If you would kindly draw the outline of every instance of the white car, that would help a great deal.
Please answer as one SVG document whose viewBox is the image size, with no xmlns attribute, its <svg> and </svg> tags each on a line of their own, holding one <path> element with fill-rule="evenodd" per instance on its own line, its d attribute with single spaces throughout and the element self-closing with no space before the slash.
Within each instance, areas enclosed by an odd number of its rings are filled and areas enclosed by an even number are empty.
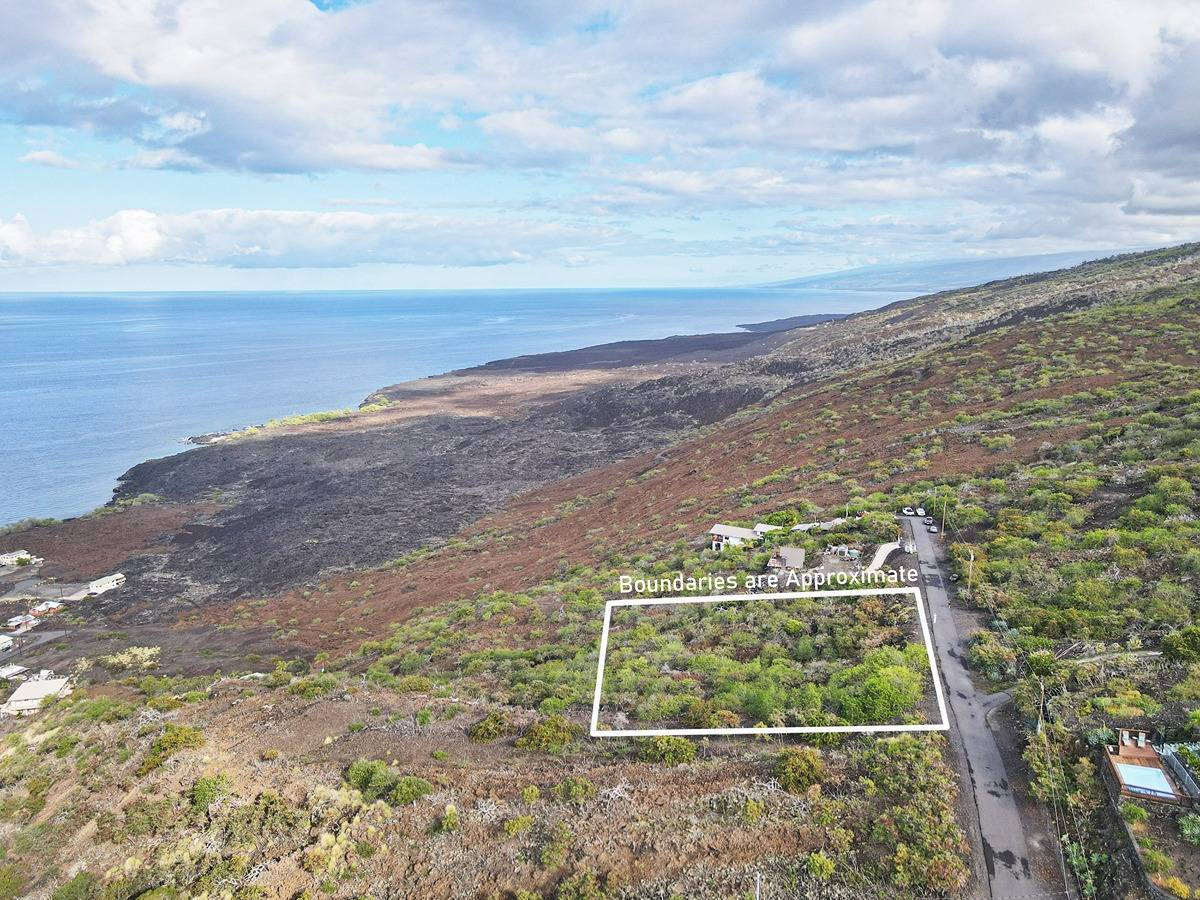
<svg viewBox="0 0 1200 900">
<path fill-rule="evenodd" d="M 937 525 L 929 525 L 928 528 L 928 533 L 935 534 L 939 532 L 939 529 Z"/>
<path fill-rule="evenodd" d="M 915 513 L 917 516 L 924 517 L 926 514 L 924 507 L 916 507 Z"/>
<path fill-rule="evenodd" d="M 902 514 L 906 516 L 911 516 L 915 515 L 915 510 L 911 507 L 903 507 Z"/>
<path fill-rule="evenodd" d="M 929 525 L 933 525 L 934 521 L 932 517 L 928 516 L 924 518 L 923 523 L 928 526 Z"/>
</svg>

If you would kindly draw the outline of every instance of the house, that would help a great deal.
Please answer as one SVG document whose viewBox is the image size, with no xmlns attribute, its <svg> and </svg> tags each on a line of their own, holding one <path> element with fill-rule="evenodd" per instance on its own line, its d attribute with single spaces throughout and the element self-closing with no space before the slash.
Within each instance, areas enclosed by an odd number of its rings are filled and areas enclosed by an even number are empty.
<svg viewBox="0 0 1200 900">
<path fill-rule="evenodd" d="M 10 664 L 0 667 L 0 680 L 6 681 L 21 678 L 28 671 L 27 667 L 14 664 Z"/>
<path fill-rule="evenodd" d="M 713 551 L 721 551 L 727 546 L 738 546 L 744 543 L 757 541 L 761 537 L 755 530 L 717 523 L 710 528 L 708 533 Z"/>
<path fill-rule="evenodd" d="M 10 618 L 6 623 L 6 628 L 14 633 L 23 633 L 34 627 L 37 623 L 36 617 L 28 614 L 22 614 Z"/>
<path fill-rule="evenodd" d="M 38 711 L 46 700 L 70 694 L 69 678 L 34 676 L 20 685 L 0 708 L 0 715 L 20 716 Z"/>
<path fill-rule="evenodd" d="M 752 530 L 760 538 L 773 531 L 780 530 L 781 526 L 772 525 L 760 522 L 755 525 Z"/>
<path fill-rule="evenodd" d="M 0 652 L 8 652 L 12 650 L 14 646 L 14 642 L 12 638 L 6 635 L 0 635 Z"/>
<path fill-rule="evenodd" d="M 125 576 L 121 573 L 116 573 L 90 582 L 87 588 L 87 594 L 93 596 L 101 594 L 125 584 Z"/>
<path fill-rule="evenodd" d="M 63 604 L 56 600 L 49 599 L 41 602 L 30 608 L 29 613 L 34 616 L 51 615 L 57 612 L 63 608 Z"/>
<path fill-rule="evenodd" d="M 800 548 L 788 546 L 780 546 L 775 548 L 774 552 L 767 564 L 768 569 L 783 571 L 800 571 L 804 568 L 806 552 L 804 548 Z"/>
<path fill-rule="evenodd" d="M 1107 745 L 1105 757 L 1110 774 L 1115 781 L 1121 796 L 1169 804 L 1182 804 L 1186 802 L 1185 796 L 1176 785 L 1158 752 L 1150 742 L 1145 731 L 1122 728 L 1119 732 L 1118 742 L 1116 746 Z"/>
<path fill-rule="evenodd" d="M 34 556 L 26 550 L 18 550 L 0 554 L 0 567 L 13 566 L 28 566 L 40 564 L 44 559 Z"/>
</svg>

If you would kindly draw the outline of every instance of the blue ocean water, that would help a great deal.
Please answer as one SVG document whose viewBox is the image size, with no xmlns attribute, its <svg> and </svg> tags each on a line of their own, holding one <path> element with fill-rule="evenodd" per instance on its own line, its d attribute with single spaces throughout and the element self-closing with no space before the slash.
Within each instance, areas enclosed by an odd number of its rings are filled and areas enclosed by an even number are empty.
<svg viewBox="0 0 1200 900">
<path fill-rule="evenodd" d="M 732 330 L 739 324 L 810 313 L 859 311 L 911 294 L 886 291 L 744 289 L 666 290 L 37 295 L 0 294 L 0 455 L 5 473 L 0 488 L 0 524 L 31 516 L 76 516 L 108 500 L 119 475 L 140 461 L 182 451 L 186 436 L 260 423 L 279 416 L 357 405 L 370 391 L 389 384 L 516 355 L 570 349 L 611 341 Z"/>
</svg>

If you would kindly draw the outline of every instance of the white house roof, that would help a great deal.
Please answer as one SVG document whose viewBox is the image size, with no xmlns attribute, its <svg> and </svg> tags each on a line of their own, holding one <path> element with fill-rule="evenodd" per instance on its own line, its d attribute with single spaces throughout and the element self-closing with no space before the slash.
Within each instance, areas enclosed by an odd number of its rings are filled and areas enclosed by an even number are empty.
<svg viewBox="0 0 1200 900">
<path fill-rule="evenodd" d="M 758 533 L 751 529 L 717 523 L 710 528 L 708 533 L 716 536 L 739 538 L 745 540 L 755 540 L 759 537 Z"/>
<path fill-rule="evenodd" d="M 63 604 L 57 600 L 47 599 L 31 607 L 31 611 L 43 611 L 61 608 Z"/>
<path fill-rule="evenodd" d="M 17 714 L 38 709 L 46 698 L 59 696 L 68 690 L 68 678 L 47 678 L 45 679 L 24 681 L 0 708 L 0 712 L 8 714 Z"/>
<path fill-rule="evenodd" d="M 772 531 L 779 530 L 781 526 L 777 526 L 764 523 L 758 523 L 754 526 L 753 530 L 756 534 L 761 535 L 768 533 Z"/>
<path fill-rule="evenodd" d="M 0 667 L 0 679 L 9 679 L 22 674 L 28 671 L 27 667 L 14 664 L 10 664 Z"/>
</svg>

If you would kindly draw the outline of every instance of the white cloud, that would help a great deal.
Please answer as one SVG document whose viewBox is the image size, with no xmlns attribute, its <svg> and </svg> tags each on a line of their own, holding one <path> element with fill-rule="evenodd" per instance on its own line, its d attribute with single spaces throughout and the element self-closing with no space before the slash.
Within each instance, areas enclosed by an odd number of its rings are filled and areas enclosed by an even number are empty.
<svg viewBox="0 0 1200 900">
<path fill-rule="evenodd" d="M 247 268 L 335 267 L 377 263 L 458 266 L 490 266 L 550 257 L 566 260 L 578 256 L 577 248 L 594 246 L 617 237 L 616 230 L 532 221 L 472 219 L 404 213 L 326 212 L 269 210 L 211 209 L 178 214 L 161 214 L 143 210 L 126 210 L 79 227 L 37 233 L 24 215 L 0 222 L 0 266 L 19 267 L 66 265 L 117 266 L 155 264 L 227 266 Z"/>
<path fill-rule="evenodd" d="M 302 0 L 240 0 L 237 28 L 221 0 L 46 0 L 32 16 L 13 3 L 0 8 L 0 113 L 5 120 L 120 143 L 125 168 L 315 175 L 336 171 L 419 173 L 452 169 L 489 201 L 490 175 L 521 170 L 556 228 L 573 234 L 576 215 L 666 217 L 776 208 L 775 222 L 811 210 L 829 211 L 873 241 L 901 240 L 905 224 L 939 216 L 948 242 L 1055 239 L 1084 222 L 1132 236 L 1193 237 L 1192 198 L 1200 194 L 1197 81 L 1200 76 L 1200 19 L 1191 0 L 1100 0 L 1087 4 L 1047 4 L 1042 0 L 1004 0 L 983 4 L 943 0 L 679 5 L 661 0 L 568 4 L 539 0 L 502 4 L 380 0 L 326 12 Z M 295 264 L 300 227 L 242 213 L 238 249 L 200 238 L 166 215 L 154 221 L 165 237 L 155 253 L 227 260 L 224 264 Z M 86 258 L 121 258 L 146 245 L 113 218 L 115 250 L 95 251 L 100 223 L 29 239 L 49 259 L 75 245 Z M 438 226 L 470 236 L 464 258 L 497 260 L 504 254 L 478 237 L 485 224 L 507 228 L 504 212 Z M 395 248 L 419 249 L 398 222 L 376 221 Z M 313 233 L 349 233 L 349 222 L 306 224 Z M 352 258 L 349 248 L 333 249 L 310 247 L 318 259 Z M 506 258 L 543 254 L 552 243 L 535 241 Z M 860 213 L 896 212 L 890 226 L 871 225 Z M 44 149 L 21 158 L 28 163 L 63 164 Z M 253 220 L 270 238 L 257 241 L 246 229 Z M 851 232 L 819 230 L 850 242 Z"/>
<path fill-rule="evenodd" d="M 18 162 L 34 164 L 56 168 L 73 169 L 79 168 L 80 164 L 76 161 L 67 157 L 56 151 L 48 149 L 30 151 L 18 158 Z"/>
</svg>

